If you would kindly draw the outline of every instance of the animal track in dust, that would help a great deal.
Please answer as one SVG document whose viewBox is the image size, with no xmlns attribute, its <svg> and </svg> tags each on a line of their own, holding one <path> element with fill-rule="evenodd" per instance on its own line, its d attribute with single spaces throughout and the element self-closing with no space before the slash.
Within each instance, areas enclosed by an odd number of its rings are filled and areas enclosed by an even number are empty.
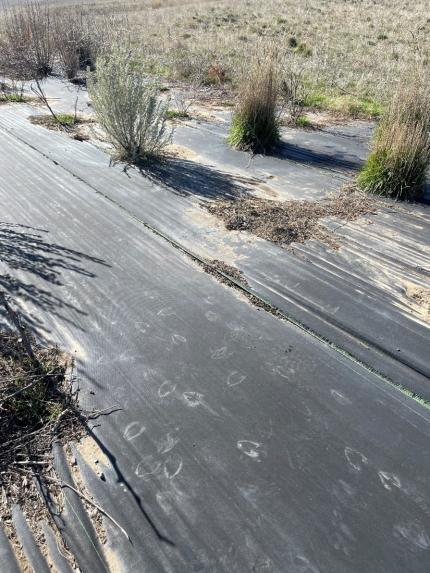
<svg viewBox="0 0 430 573">
<path fill-rule="evenodd" d="M 333 388 L 330 392 L 333 398 L 339 403 L 343 405 L 348 405 L 352 403 L 350 399 L 342 393 L 334 389 Z"/>
<path fill-rule="evenodd" d="M 164 398 L 174 392 L 176 388 L 176 384 L 173 383 L 167 380 L 167 381 L 163 382 L 159 388 L 158 390 L 158 394 L 160 398 Z"/>
<path fill-rule="evenodd" d="M 368 463 L 367 457 L 360 452 L 349 447 L 345 447 L 344 453 L 348 462 L 352 468 L 356 471 L 361 471 L 362 467 Z"/>
<path fill-rule="evenodd" d="M 170 452 L 175 446 L 179 441 L 179 438 L 175 437 L 170 433 L 168 433 L 160 442 L 157 447 L 157 451 L 162 454 Z"/>
<path fill-rule="evenodd" d="M 382 471 L 378 471 L 378 476 L 381 482 L 385 489 L 389 491 L 391 491 L 393 487 L 400 488 L 401 488 L 401 483 L 398 477 L 394 474 L 387 472 Z"/>
<path fill-rule="evenodd" d="M 184 392 L 182 396 L 184 401 L 187 406 L 194 408 L 198 406 L 202 406 L 204 408 L 213 415 L 218 417 L 220 415 L 216 411 L 211 408 L 204 400 L 204 395 L 200 393 L 192 391 Z"/>
<path fill-rule="evenodd" d="M 223 346 L 215 350 L 211 353 L 211 358 L 214 359 L 214 360 L 223 358 L 227 353 L 227 346 Z"/>
<path fill-rule="evenodd" d="M 183 461 L 182 457 L 177 454 L 173 454 L 168 457 L 164 463 L 164 469 L 163 467 L 165 477 L 169 479 L 173 479 L 175 477 L 181 472 L 183 465 Z"/>
<path fill-rule="evenodd" d="M 145 480 L 149 480 L 152 476 L 158 473 L 161 468 L 162 463 L 154 459 L 152 455 L 146 456 L 140 461 L 135 470 L 135 474 L 139 477 Z"/>
<path fill-rule="evenodd" d="M 239 440 L 237 443 L 237 448 L 243 453 L 250 458 L 255 460 L 259 460 L 261 452 L 261 444 L 257 442 L 246 440 Z"/>
<path fill-rule="evenodd" d="M 187 342 L 187 339 L 183 336 L 178 334 L 174 334 L 171 336 L 172 342 L 172 343 L 176 345 Z"/>
<path fill-rule="evenodd" d="M 247 377 L 248 376 L 244 375 L 237 371 L 232 371 L 228 376 L 228 377 L 226 382 L 229 387 L 233 387 L 238 385 L 244 382 Z"/>
<path fill-rule="evenodd" d="M 191 407 L 195 407 L 201 404 L 202 402 L 203 395 L 197 392 L 193 392 L 191 391 L 189 392 L 185 392 L 184 391 L 183 396 L 186 401 L 187 405 Z"/>
<path fill-rule="evenodd" d="M 136 421 L 129 423 L 126 427 L 123 435 L 126 440 L 130 441 L 140 436 L 146 429 L 144 425 L 137 421 Z"/>
</svg>

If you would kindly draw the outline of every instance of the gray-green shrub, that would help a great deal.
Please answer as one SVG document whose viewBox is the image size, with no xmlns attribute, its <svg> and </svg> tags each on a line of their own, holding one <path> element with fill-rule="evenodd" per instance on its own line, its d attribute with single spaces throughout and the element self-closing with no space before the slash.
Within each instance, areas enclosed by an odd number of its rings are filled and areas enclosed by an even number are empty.
<svg viewBox="0 0 430 573">
<path fill-rule="evenodd" d="M 168 129 L 166 123 L 168 103 L 159 100 L 157 88 L 146 81 L 142 73 L 136 70 L 136 54 L 125 45 L 115 44 L 110 51 L 97 58 L 96 71 L 89 76 L 88 81 L 89 92 L 98 120 L 107 133 L 116 151 L 118 158 L 133 162 L 153 156 L 159 155 L 171 139 L 171 133 Z"/>
</svg>

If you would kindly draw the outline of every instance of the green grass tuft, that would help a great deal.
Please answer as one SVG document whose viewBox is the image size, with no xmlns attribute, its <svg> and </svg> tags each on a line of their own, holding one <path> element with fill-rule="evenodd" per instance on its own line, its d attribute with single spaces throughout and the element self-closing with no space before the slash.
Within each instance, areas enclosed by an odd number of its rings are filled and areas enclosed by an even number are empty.
<svg viewBox="0 0 430 573">
<path fill-rule="evenodd" d="M 323 109 L 329 106 L 329 97 L 323 93 L 317 92 L 309 92 L 304 99 L 303 104 L 305 107 Z"/>
<path fill-rule="evenodd" d="M 377 149 L 371 153 L 371 154 L 358 176 L 357 181 L 359 187 L 365 191 L 380 195 L 391 197 L 397 199 L 414 199 L 419 198 L 422 194 L 426 176 L 426 162 L 416 158 L 412 169 L 408 168 L 409 159 L 407 151 L 404 154 Z"/>
<path fill-rule="evenodd" d="M 307 128 L 313 127 L 313 125 L 311 121 L 308 117 L 301 115 L 302 116 L 298 116 L 295 121 L 295 125 L 298 127 Z"/>
<path fill-rule="evenodd" d="M 191 116 L 187 113 L 182 111 L 176 110 L 167 110 L 166 115 L 167 119 L 171 120 L 178 119 L 189 119 L 190 117 Z"/>
<path fill-rule="evenodd" d="M 264 152 L 268 151 L 277 145 L 280 139 L 278 123 L 275 119 L 269 122 L 265 116 L 259 117 L 258 114 L 252 117 L 238 111 L 233 118 L 228 140 L 229 144 L 234 147 L 245 151 Z"/>
<path fill-rule="evenodd" d="M 231 125 L 228 141 L 233 147 L 246 151 L 265 153 L 273 149 L 279 140 L 279 118 L 277 108 L 277 103 L 279 84 L 273 61 L 270 56 L 263 60 L 254 60 L 243 76 L 239 88 L 237 107 Z"/>
<path fill-rule="evenodd" d="M 4 100 L 9 102 L 20 103 L 24 103 L 29 100 L 23 94 L 17 93 L 8 93 L 4 95 Z"/>
<path fill-rule="evenodd" d="M 62 125 L 66 125 L 69 126 L 73 125 L 78 122 L 77 118 L 73 115 L 71 114 L 59 113 L 61 114 L 56 114 L 57 122 Z"/>
</svg>

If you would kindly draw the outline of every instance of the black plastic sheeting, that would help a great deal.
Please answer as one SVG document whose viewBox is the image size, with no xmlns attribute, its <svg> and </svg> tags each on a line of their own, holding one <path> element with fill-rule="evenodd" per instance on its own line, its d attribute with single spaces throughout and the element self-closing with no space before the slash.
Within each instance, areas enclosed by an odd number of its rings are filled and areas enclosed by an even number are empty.
<svg viewBox="0 0 430 573">
<path fill-rule="evenodd" d="M 14 136 L 0 127 L 0 195 L 2 203 L 1 283 L 15 298 L 37 332 L 45 340 L 61 343 L 75 355 L 84 408 L 122 408 L 100 419 L 92 434 L 110 462 L 103 469 L 104 481 L 78 456 L 78 462 L 90 493 L 127 530 L 132 542 L 105 520 L 109 543 L 101 549 L 105 565 L 114 571 L 339 572 L 427 572 L 430 552 L 429 411 L 359 364 L 295 326 L 254 307 L 233 290 L 217 282 L 173 246 L 95 190 L 96 183 L 114 198 L 125 197 L 144 212 L 153 199 L 153 213 L 166 211 L 174 220 L 173 195 L 138 178 L 107 169 L 107 159 L 87 144 L 80 145 L 33 128 L 2 112 L 0 124 L 16 131 Z M 64 534 L 80 546 L 74 550 L 83 571 L 97 571 L 101 556 L 92 543 L 91 526 L 67 515 Z M 62 158 L 57 166 L 40 153 Z M 58 453 L 57 464 L 68 472 Z M 87 173 L 91 185 L 79 178 Z M 191 231 L 180 227 L 185 238 Z M 1 537 L 0 552 L 6 550 Z"/>
<path fill-rule="evenodd" d="M 218 167 L 233 173 L 240 171 L 267 181 L 280 197 L 314 200 L 325 195 L 327 191 L 337 189 L 355 170 L 361 166 L 368 153 L 373 126 L 367 122 L 356 122 L 353 126 L 338 126 L 336 130 L 330 129 L 311 131 L 284 129 L 281 142 L 275 154 L 271 156 L 256 155 L 250 159 L 250 154 L 232 150 L 226 143 L 228 132 L 228 120 L 217 124 L 202 122 L 192 122 L 175 128 L 174 139 L 175 143 L 185 146 L 196 151 L 203 162 L 217 165 Z M 230 118 L 224 116 L 225 121 Z"/>
<path fill-rule="evenodd" d="M 14 506 L 12 509 L 12 513 L 13 521 L 16 533 L 25 553 L 31 568 L 39 573 L 50 573 L 50 569 L 40 549 L 36 543 L 22 511 L 19 506 Z"/>
<path fill-rule="evenodd" d="M 430 233 L 430 209 L 424 205 L 393 210 L 388 202 L 379 214 L 345 225 L 336 221 L 330 223 L 341 240 L 342 249 L 334 251 L 315 242 L 295 246 L 295 254 L 242 233 L 228 233 L 197 204 L 211 199 L 234 196 L 250 188 L 243 184 L 253 180 L 252 190 L 267 189 L 261 177 L 266 173 L 282 172 L 284 176 L 270 181 L 271 189 L 285 198 L 309 191 L 315 199 L 324 196 L 327 190 L 334 191 L 342 182 L 337 175 L 325 170 L 326 191 L 321 191 L 321 169 L 284 159 L 259 157 L 250 162 L 249 155 L 229 150 L 220 135 L 224 126 L 181 128 L 176 135 L 179 141 L 186 136 L 199 153 L 213 153 L 212 164 L 179 159 L 143 174 L 133 169 L 124 170 L 122 166 L 108 168 L 109 160 L 105 154 L 88 144 L 82 144 L 33 126 L 14 112 L 5 110 L 0 119 L 4 127 L 51 159 L 59 171 L 60 167 L 89 184 L 92 192 L 101 193 L 116 202 L 137 218 L 148 223 L 190 250 L 207 259 L 222 259 L 239 267 L 254 290 L 290 316 L 392 380 L 425 398 L 430 399 L 428 348 L 429 328 L 414 312 L 411 301 L 406 298 L 405 291 L 409 283 L 424 287 L 429 285 L 430 259 L 428 244 Z M 368 124 L 359 124 L 356 142 L 351 127 L 343 129 L 338 136 L 340 153 L 344 158 L 363 157 L 367 148 Z M 325 156 L 334 156 L 336 134 L 332 132 L 311 134 L 297 132 L 295 145 L 306 151 L 314 147 L 313 156 L 320 147 Z M 218 164 L 218 153 L 236 165 L 236 171 L 227 171 L 226 163 Z M 299 188 L 303 173 L 306 173 L 306 186 Z"/>
<path fill-rule="evenodd" d="M 10 544 L 7 538 L 2 526 L 0 526 L 0 563 L 2 568 L 2 572 L 7 573 L 20 573 L 20 569 L 16 560 L 14 553 Z"/>
</svg>

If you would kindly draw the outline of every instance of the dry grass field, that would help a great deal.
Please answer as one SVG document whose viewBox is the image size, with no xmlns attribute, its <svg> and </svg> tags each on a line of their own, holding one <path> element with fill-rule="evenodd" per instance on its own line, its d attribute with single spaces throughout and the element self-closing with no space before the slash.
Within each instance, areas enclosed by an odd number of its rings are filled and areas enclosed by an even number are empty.
<svg viewBox="0 0 430 573">
<path fill-rule="evenodd" d="M 307 88 L 306 102 L 309 106 L 337 110 L 345 115 L 377 117 L 399 81 L 406 73 L 417 66 L 424 75 L 428 74 L 430 55 L 430 19 L 427 2 L 419 1 L 414 3 L 403 0 L 309 0 L 302 2 L 295 0 L 240 0 L 236 2 L 204 0 L 131 0 L 127 2 L 112 0 L 96 0 L 88 3 L 74 0 L 56 0 L 49 3 L 64 14 L 77 11 L 91 14 L 105 28 L 106 18 L 113 18 L 113 26 L 130 36 L 141 56 L 144 71 L 159 77 L 184 81 L 190 83 L 203 83 L 235 89 L 242 71 L 254 57 L 271 54 L 284 73 L 292 70 L 305 80 Z M 25 4 L 24 0 L 10 0 L 9 4 Z"/>
<path fill-rule="evenodd" d="M 234 84 L 240 68 L 247 63 L 253 53 L 262 54 L 266 49 L 276 54 L 281 66 L 303 72 L 311 90 L 310 102 L 335 107 L 357 105 L 374 112 L 378 103 L 386 101 L 404 71 L 418 65 L 428 71 L 430 52 L 430 19 L 427 1 L 411 2 L 403 0 L 310 0 L 303 2 L 295 0 L 240 0 L 234 3 L 227 1 L 201 1 L 162 0 L 122 2 L 101 0 L 91 5 L 91 10 L 99 14 L 127 15 L 128 25 L 135 40 L 141 47 L 145 57 L 147 69 L 157 74 L 186 79 L 213 66 L 218 66 L 223 76 Z"/>
</svg>

